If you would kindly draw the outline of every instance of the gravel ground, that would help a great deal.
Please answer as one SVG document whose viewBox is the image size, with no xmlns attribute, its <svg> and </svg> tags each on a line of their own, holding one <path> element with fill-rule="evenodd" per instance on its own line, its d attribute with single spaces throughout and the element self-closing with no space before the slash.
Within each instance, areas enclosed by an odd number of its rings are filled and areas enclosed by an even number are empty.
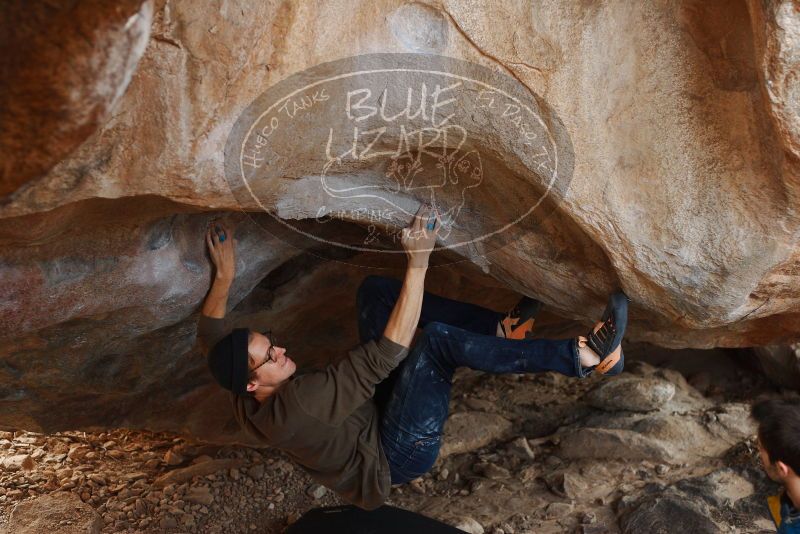
<svg viewBox="0 0 800 534">
<path fill-rule="evenodd" d="M 446 437 L 445 446 L 451 449 L 425 477 L 393 490 L 388 503 L 435 517 L 469 531 L 495 534 L 577 532 L 588 534 L 626 532 L 626 514 L 640 521 L 661 521 L 648 507 L 648 496 L 682 488 L 676 502 L 709 501 L 707 512 L 721 532 L 761 532 L 770 525 L 761 504 L 768 484 L 759 470 L 752 437 L 737 438 L 724 453 L 687 462 L 562 458 L 562 430 L 603 421 L 627 420 L 628 415 L 595 409 L 585 401 L 597 397 L 601 380 L 570 380 L 555 374 L 490 376 L 471 371 L 458 372 L 450 410 L 471 420 L 505 420 L 509 426 L 495 430 L 468 424 Z M 0 432 L 0 528 L 8 527 L 13 508 L 20 502 L 35 502 L 37 496 L 72 494 L 92 508 L 105 533 L 138 532 L 185 532 L 214 533 L 279 532 L 312 507 L 343 504 L 333 493 L 316 484 L 282 454 L 274 450 L 203 443 L 180 435 L 123 429 L 100 432 L 69 432 L 47 435 L 25 432 Z M 762 382 L 733 373 L 728 383 L 704 384 L 705 398 L 677 374 L 642 365 L 632 365 L 628 377 L 642 382 L 671 379 L 679 393 L 659 410 L 639 417 L 665 416 L 713 430 L 728 399 L 752 398 L 766 389 Z M 694 402 L 707 407 L 687 409 L 675 403 L 680 395 L 696 395 Z M 67 516 L 49 529 L 54 533 L 75 526 Z M 723 485 L 726 498 L 717 501 L 713 493 Z"/>
<path fill-rule="evenodd" d="M 120 429 L 103 433 L 68 432 L 48 436 L 26 432 L 0 433 L 4 469 L 0 477 L 0 524 L 6 523 L 12 508 L 17 502 L 47 493 L 65 491 L 74 493 L 97 510 L 104 522 L 103 533 L 175 531 L 198 532 L 278 532 L 302 509 L 341 503 L 332 493 L 315 483 L 276 451 L 205 444 L 174 435 Z"/>
</svg>

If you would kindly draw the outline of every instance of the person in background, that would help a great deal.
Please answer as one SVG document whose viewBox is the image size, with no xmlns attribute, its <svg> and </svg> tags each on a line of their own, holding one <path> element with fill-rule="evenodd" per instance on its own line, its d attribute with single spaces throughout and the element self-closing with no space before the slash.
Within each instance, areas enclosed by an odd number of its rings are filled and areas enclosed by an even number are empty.
<svg viewBox="0 0 800 534">
<path fill-rule="evenodd" d="M 779 534 L 800 534 L 800 458 L 800 397 L 795 396 L 764 400 L 753 405 L 751 413 L 758 425 L 758 446 L 760 459 L 768 476 L 783 486 L 779 494 L 767 498 L 769 509 Z"/>
</svg>

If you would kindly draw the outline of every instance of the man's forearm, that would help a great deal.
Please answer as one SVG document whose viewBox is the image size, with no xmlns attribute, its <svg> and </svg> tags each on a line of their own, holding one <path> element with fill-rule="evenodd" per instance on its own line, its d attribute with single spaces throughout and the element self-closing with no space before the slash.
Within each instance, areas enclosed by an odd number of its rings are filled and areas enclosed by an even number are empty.
<svg viewBox="0 0 800 534">
<path fill-rule="evenodd" d="M 410 346 L 416 328 L 419 321 L 424 291 L 424 283 L 427 267 L 409 267 L 406 272 L 403 285 L 396 303 L 391 313 L 383 335 L 394 342 L 406 347 Z"/>
<path fill-rule="evenodd" d="M 211 288 L 204 302 L 201 314 L 209 317 L 221 319 L 225 317 L 229 290 L 231 282 L 219 278 L 215 278 Z"/>
</svg>

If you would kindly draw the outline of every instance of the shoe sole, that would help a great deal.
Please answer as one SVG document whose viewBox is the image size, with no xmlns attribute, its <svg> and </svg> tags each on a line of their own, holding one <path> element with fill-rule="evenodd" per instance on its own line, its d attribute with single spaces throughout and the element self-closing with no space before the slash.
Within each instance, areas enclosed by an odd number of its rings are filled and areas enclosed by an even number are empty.
<svg viewBox="0 0 800 534">
<path fill-rule="evenodd" d="M 628 298 L 623 292 L 618 292 L 611 295 L 606 309 L 601 320 L 605 322 L 609 317 L 613 317 L 616 330 L 615 336 L 611 346 L 614 347 L 620 345 L 624 335 L 627 324 Z M 624 361 L 623 352 L 620 346 L 620 353 L 616 356 L 608 356 L 599 363 L 594 369 L 601 374 L 606 374 L 613 369 L 620 361 Z"/>
</svg>

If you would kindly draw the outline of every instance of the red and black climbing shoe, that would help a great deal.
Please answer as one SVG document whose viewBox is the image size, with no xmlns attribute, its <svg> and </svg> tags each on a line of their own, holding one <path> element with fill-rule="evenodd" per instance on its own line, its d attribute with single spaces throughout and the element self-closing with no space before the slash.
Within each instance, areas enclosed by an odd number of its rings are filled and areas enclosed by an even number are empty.
<svg viewBox="0 0 800 534">
<path fill-rule="evenodd" d="M 504 317 L 500 323 L 505 337 L 508 339 L 515 339 L 519 340 L 529 338 L 534 326 L 535 318 L 542 306 L 541 301 L 527 297 L 523 297 L 513 309 Z"/>
</svg>

